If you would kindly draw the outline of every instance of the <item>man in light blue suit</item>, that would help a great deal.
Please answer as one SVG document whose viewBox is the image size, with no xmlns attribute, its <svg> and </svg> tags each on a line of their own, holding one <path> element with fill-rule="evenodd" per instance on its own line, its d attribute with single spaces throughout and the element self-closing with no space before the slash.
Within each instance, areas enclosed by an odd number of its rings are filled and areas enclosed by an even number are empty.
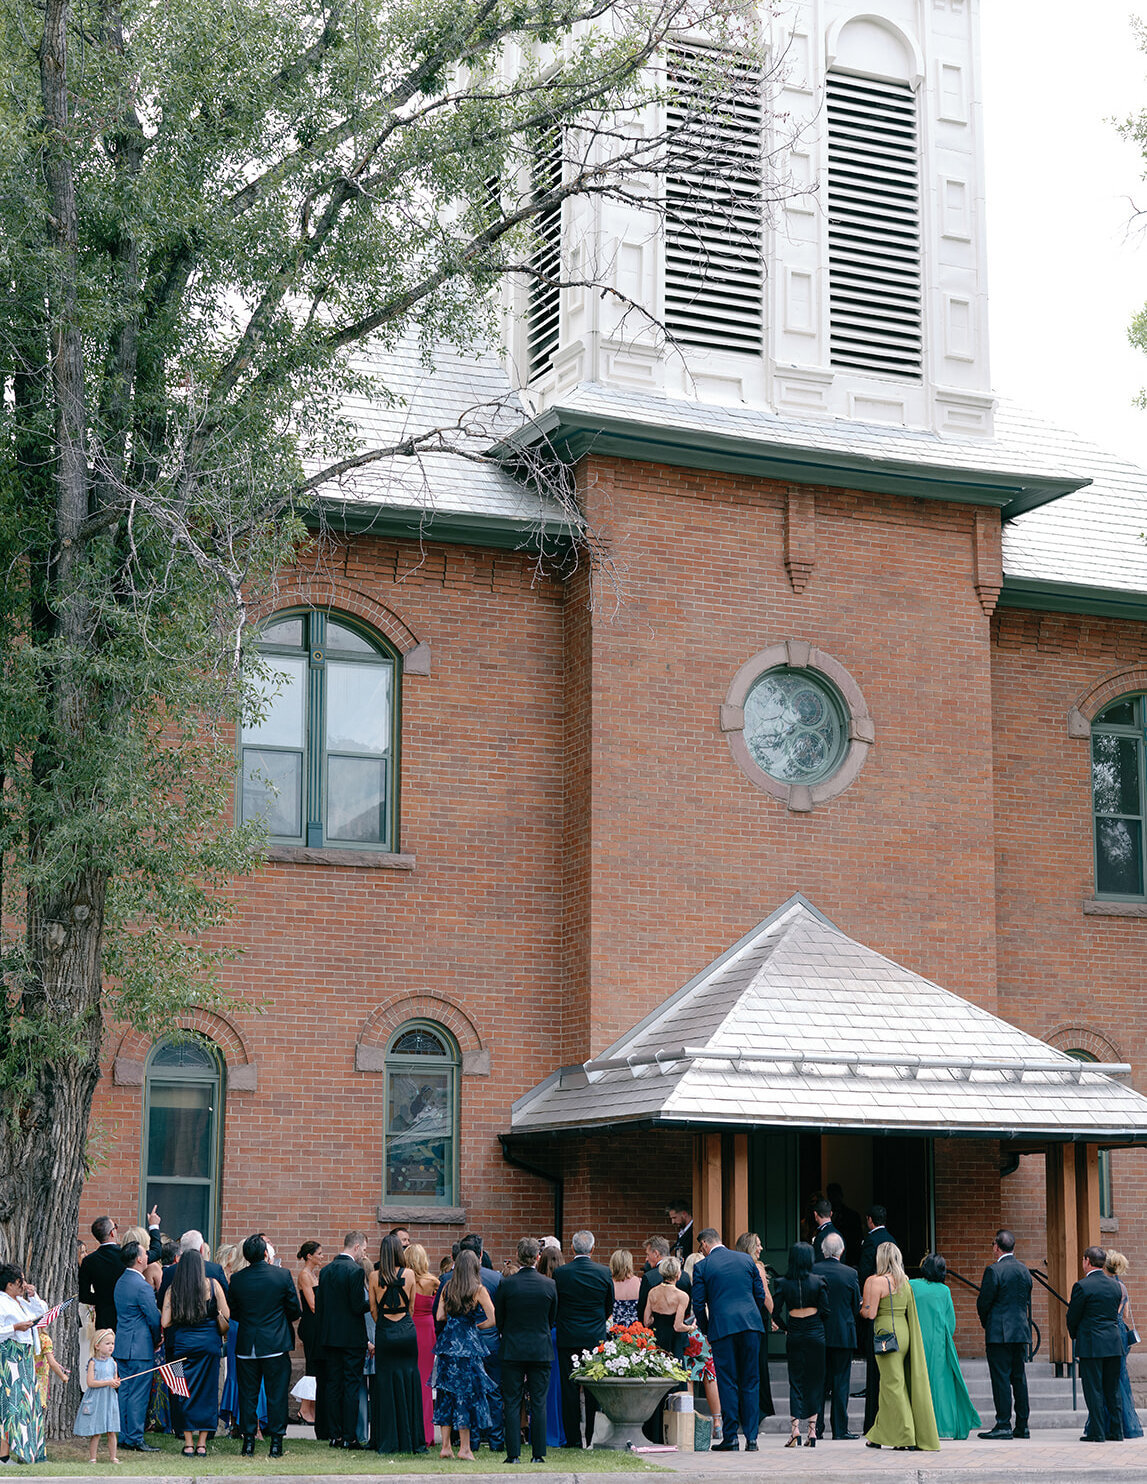
<svg viewBox="0 0 1147 1484">
<path fill-rule="evenodd" d="M 759 1420 L 759 1367 L 760 1335 L 766 1331 L 766 1296 L 758 1267 L 749 1254 L 725 1248 L 716 1229 L 707 1228 L 699 1233 L 698 1244 L 705 1258 L 695 1266 L 693 1277 L 693 1306 L 699 1327 L 706 1334 L 712 1350 L 722 1411 L 723 1440 L 712 1451 L 739 1451 L 738 1430 L 744 1430 L 747 1451 L 756 1451 Z"/>
<path fill-rule="evenodd" d="M 148 1249 L 139 1243 L 129 1242 L 121 1249 L 126 1268 L 115 1284 L 116 1332 L 114 1355 L 121 1384 L 118 1393 L 120 1417 L 119 1446 L 130 1451 L 160 1451 L 143 1440 L 152 1377 L 139 1374 L 155 1367 L 155 1352 L 161 1330 L 160 1313 L 152 1284 L 142 1275 L 148 1260 Z"/>
</svg>

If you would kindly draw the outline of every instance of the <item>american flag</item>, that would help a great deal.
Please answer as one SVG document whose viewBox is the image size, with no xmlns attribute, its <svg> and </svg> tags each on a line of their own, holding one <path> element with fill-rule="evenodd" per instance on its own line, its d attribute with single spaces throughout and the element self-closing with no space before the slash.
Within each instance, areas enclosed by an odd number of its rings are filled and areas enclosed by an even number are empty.
<svg viewBox="0 0 1147 1484">
<path fill-rule="evenodd" d="M 36 1321 L 35 1327 L 45 1327 L 55 1320 L 62 1311 L 64 1309 L 74 1301 L 74 1298 L 69 1298 L 49 1310 Z"/>
<path fill-rule="evenodd" d="M 185 1398 L 189 1398 L 189 1391 L 181 1360 L 177 1359 L 167 1363 L 161 1364 L 158 1368 L 159 1374 L 172 1393 Z"/>
</svg>

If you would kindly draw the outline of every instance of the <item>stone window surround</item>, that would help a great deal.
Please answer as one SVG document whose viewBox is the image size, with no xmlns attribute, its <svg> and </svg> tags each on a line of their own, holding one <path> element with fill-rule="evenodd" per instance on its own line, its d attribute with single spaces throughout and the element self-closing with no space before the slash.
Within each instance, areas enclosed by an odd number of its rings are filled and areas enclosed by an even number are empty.
<svg viewBox="0 0 1147 1484">
<path fill-rule="evenodd" d="M 809 812 L 843 792 L 859 775 L 875 738 L 874 725 L 861 691 L 849 672 L 833 657 L 804 640 L 788 639 L 761 650 L 738 669 L 720 708 L 720 728 L 727 736 L 733 759 L 749 780 L 765 792 L 786 802 L 791 812 Z M 843 760 L 831 776 L 813 785 L 784 783 L 769 776 L 752 756 L 744 736 L 744 704 L 754 683 L 768 671 L 783 667 L 809 670 L 828 679 L 846 706 L 849 744 Z"/>
</svg>

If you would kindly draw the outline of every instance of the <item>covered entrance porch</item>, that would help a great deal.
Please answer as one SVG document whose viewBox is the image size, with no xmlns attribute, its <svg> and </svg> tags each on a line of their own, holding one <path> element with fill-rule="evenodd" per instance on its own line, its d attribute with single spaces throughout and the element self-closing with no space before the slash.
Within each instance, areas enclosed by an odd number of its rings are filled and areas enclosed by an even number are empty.
<svg viewBox="0 0 1147 1484">
<path fill-rule="evenodd" d="M 555 1072 L 515 1103 L 506 1147 L 559 1173 L 574 1149 L 583 1152 L 584 1178 L 592 1183 L 594 1157 L 648 1160 L 650 1130 L 672 1135 L 676 1164 L 664 1173 L 666 1199 L 680 1193 L 689 1150 L 695 1230 L 712 1224 L 731 1245 L 741 1231 L 758 1231 L 769 1263 L 783 1269 L 790 1243 L 806 1232 L 815 1197 L 839 1183 L 845 1205 L 860 1214 L 875 1200 L 889 1209 L 889 1226 L 912 1266 L 929 1250 L 942 1250 L 952 1268 L 979 1279 L 1001 1214 L 1001 1156 L 1042 1151 L 1047 1169 L 1045 1230 L 1020 1233 L 1020 1253 L 1065 1297 L 1078 1274 L 1081 1251 L 1099 1238 L 1098 1148 L 1147 1142 L 1147 1101 L 1126 1084 L 1127 1065 L 1080 1062 L 847 937 L 800 896 L 794 897 L 596 1058 Z M 1058 1362 L 1069 1355 L 1061 1305 L 1050 1305 L 1043 1354 Z M 961 1325 L 972 1342 L 980 1332 L 958 1292 Z"/>
</svg>

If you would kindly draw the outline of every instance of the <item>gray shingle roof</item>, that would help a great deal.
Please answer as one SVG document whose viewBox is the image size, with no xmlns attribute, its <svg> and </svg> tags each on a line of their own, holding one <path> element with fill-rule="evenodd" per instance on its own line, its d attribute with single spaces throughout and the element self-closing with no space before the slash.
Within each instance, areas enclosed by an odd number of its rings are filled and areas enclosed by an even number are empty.
<svg viewBox="0 0 1147 1484">
<path fill-rule="evenodd" d="M 512 1133 L 571 1130 L 631 1123 L 915 1132 L 954 1135 L 1147 1142 L 1147 1099 L 1103 1072 L 1089 1067 L 851 939 L 796 896 L 595 1060 L 551 1076 L 513 1105 Z"/>
</svg>

